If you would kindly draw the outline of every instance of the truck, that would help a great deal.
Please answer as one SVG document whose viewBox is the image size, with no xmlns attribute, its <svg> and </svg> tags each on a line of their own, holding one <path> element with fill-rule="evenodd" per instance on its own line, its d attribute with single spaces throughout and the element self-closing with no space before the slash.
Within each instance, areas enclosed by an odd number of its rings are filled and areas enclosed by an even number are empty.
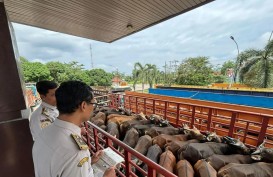
<svg viewBox="0 0 273 177">
<path fill-rule="evenodd" d="M 6 0 L 0 0 L 0 77 L 1 87 L 0 91 L 1 95 L 0 108 L 0 142 L 1 159 L 0 166 L 1 176 L 8 177 L 20 176 L 23 177 L 34 177 L 34 170 L 32 158 L 32 150 L 33 140 L 30 133 L 28 117 L 26 113 L 26 89 L 19 60 L 19 55 L 17 47 L 16 40 L 11 22 L 23 24 L 77 36 L 109 43 L 130 35 L 171 18 L 212 2 L 213 0 L 155 1 L 85 1 L 81 0 L 77 1 L 58 1 L 52 0 L 44 1 L 32 0 L 28 1 Z M 129 92 L 124 96 L 125 100 L 122 104 L 136 112 L 143 111 L 147 114 L 152 112 L 162 114 L 173 124 L 178 126 L 184 121 L 188 121 L 192 127 L 195 123 L 202 129 L 207 130 L 216 129 L 215 122 L 229 125 L 229 130 L 225 129 L 219 131 L 234 137 L 237 136 L 235 130 L 242 127 L 246 130 L 243 136 L 245 142 L 252 146 L 260 145 L 265 136 L 272 135 L 273 113 L 267 110 L 260 112 L 244 110 L 235 110 L 229 107 L 225 108 L 220 108 L 209 105 L 202 106 L 198 103 L 190 103 L 173 100 L 155 98 L 150 95 L 133 95 Z M 101 142 L 105 141 L 111 148 L 111 141 L 120 145 L 125 151 L 124 157 L 126 162 L 122 165 L 125 169 L 125 173 L 120 173 L 120 176 L 136 176 L 131 169 L 134 164 L 130 160 L 132 155 L 138 158 L 148 165 L 148 169 L 147 176 L 156 176 L 156 173 L 160 173 L 165 176 L 172 177 L 176 176 L 132 149 L 94 125 L 87 121 L 86 126 L 91 128 L 93 132 L 93 137 L 86 137 L 86 140 L 92 152 L 98 150 Z M 119 106 L 121 99 L 114 94 L 111 94 L 109 104 L 113 107 Z M 184 116 L 199 116 L 201 120 L 207 118 L 209 123 L 197 122 L 193 119 L 182 119 L 182 112 Z M 106 138 L 99 140 L 98 133 L 103 134 Z M 268 146 L 272 146 L 272 142 L 268 142 Z M 255 133 L 248 134 L 253 131 Z"/>
</svg>

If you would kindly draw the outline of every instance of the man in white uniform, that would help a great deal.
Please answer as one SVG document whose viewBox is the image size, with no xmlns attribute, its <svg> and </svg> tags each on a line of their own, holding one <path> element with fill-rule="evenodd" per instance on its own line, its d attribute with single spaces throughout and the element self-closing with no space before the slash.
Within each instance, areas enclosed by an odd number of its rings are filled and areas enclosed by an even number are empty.
<svg viewBox="0 0 273 177">
<path fill-rule="evenodd" d="M 42 102 L 40 106 L 32 113 L 30 120 L 30 128 L 32 135 L 32 136 L 35 141 L 38 135 L 42 130 L 43 129 L 54 122 L 54 120 L 58 117 L 59 113 L 56 107 L 56 103 L 55 92 L 58 86 L 55 82 L 51 81 L 41 81 L 36 84 L 37 91 L 39 92 Z"/>
<path fill-rule="evenodd" d="M 52 125 L 45 129 L 39 134 L 37 139 L 34 143 L 33 150 L 33 158 L 36 177 L 93 177 L 93 171 L 91 164 L 95 163 L 99 158 L 101 154 L 100 152 L 96 153 L 91 159 L 88 147 L 81 138 L 81 130 L 80 125 L 84 122 L 88 120 L 94 108 L 95 102 L 92 90 L 89 86 L 82 82 L 78 81 L 69 81 L 61 84 L 57 91 L 56 91 L 57 107 L 60 113 L 59 117 L 55 121 Z M 113 166 L 104 172 L 104 177 L 115 177 L 115 170 Z"/>
</svg>

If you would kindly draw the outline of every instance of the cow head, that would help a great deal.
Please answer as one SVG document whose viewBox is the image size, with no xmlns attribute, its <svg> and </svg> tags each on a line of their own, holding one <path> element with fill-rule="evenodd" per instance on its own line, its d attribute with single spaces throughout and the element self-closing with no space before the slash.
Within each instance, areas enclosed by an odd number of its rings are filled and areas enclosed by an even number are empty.
<svg viewBox="0 0 273 177">
<path fill-rule="evenodd" d="M 251 157 L 253 160 L 260 161 L 262 160 L 268 162 L 273 162 L 273 148 L 267 148 L 265 147 L 266 139 L 265 139 L 262 144 L 257 147 L 256 151 L 251 154 Z"/>
<path fill-rule="evenodd" d="M 166 120 L 162 119 L 160 120 L 158 125 L 160 126 L 158 127 L 167 127 L 169 124 L 170 123 Z"/>
<path fill-rule="evenodd" d="M 239 150 L 240 153 L 245 154 L 247 155 L 251 153 L 251 150 L 247 147 L 246 147 L 244 143 L 243 143 L 238 139 L 233 138 L 226 136 L 224 138 L 223 136 L 223 141 L 229 145 L 232 145 L 230 146 L 237 148 L 235 149 Z"/>
<path fill-rule="evenodd" d="M 214 142 L 221 143 L 222 141 L 220 137 L 215 133 L 217 132 L 208 132 L 206 136 L 206 140 L 210 142 Z"/>
</svg>

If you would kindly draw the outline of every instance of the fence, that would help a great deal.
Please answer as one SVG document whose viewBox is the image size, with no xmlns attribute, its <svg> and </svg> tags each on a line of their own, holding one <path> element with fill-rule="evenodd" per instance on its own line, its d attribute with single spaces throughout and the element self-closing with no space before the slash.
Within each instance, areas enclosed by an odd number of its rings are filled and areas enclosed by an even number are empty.
<svg viewBox="0 0 273 177">
<path fill-rule="evenodd" d="M 152 177 L 156 177 L 156 174 L 159 173 L 165 176 L 170 177 L 178 177 L 165 169 L 154 162 L 150 160 L 143 155 L 139 153 L 122 142 L 109 134 L 95 125 L 90 122 L 86 122 L 85 125 L 89 132 L 89 136 L 85 137 L 85 140 L 89 146 L 90 150 L 92 154 L 97 151 L 104 148 L 109 147 L 119 154 L 123 157 L 125 161 L 121 165 L 121 166 L 117 171 L 118 175 L 123 177 L 127 177 L 131 176 L 133 177 L 137 177 L 136 173 L 134 171 L 135 168 L 137 170 L 145 176 Z M 141 161 L 148 166 L 148 170 L 147 172 L 140 168 L 132 159 L 132 157 L 135 157 Z M 113 148 L 113 143 L 117 145 L 125 151 L 121 154 L 114 146 Z"/>
<path fill-rule="evenodd" d="M 255 108 L 255 112 L 252 110 L 248 110 L 246 107 L 240 106 L 246 109 L 235 109 L 222 107 L 210 106 L 178 101 L 180 99 L 172 99 L 171 97 L 157 96 L 159 98 L 152 97 L 152 94 L 149 98 L 149 94 L 143 94 L 131 92 L 127 92 L 125 96 L 125 108 L 131 109 L 133 112 L 138 113 L 142 112 L 146 115 L 155 114 L 163 116 L 166 119 L 173 125 L 177 127 L 187 123 L 190 127 L 194 126 L 203 131 L 208 131 L 215 132 L 222 136 L 228 136 L 238 138 L 247 145 L 251 147 L 255 147 L 261 144 L 266 138 L 266 147 L 273 147 L 273 115 L 268 113 L 273 111 L 273 110 L 268 110 Z"/>
<path fill-rule="evenodd" d="M 267 136 L 266 145 L 268 147 L 273 147 L 273 114 L 270 114 L 272 110 L 264 110 L 254 109 L 254 111 L 247 111 L 248 107 L 241 107 L 241 109 L 231 109 L 232 105 L 226 108 L 222 105 L 220 107 L 197 104 L 190 103 L 169 97 L 157 96 L 159 98 L 154 98 L 152 95 L 133 92 L 126 92 L 126 95 L 116 94 L 109 95 L 109 99 L 111 99 L 109 106 L 117 108 L 123 104 L 124 107 L 131 110 L 136 113 L 142 112 L 147 115 L 156 114 L 163 116 L 174 126 L 180 126 L 186 123 L 192 127 L 195 126 L 203 131 L 213 131 L 222 136 L 227 136 L 239 138 L 247 145 L 251 147 L 255 147 L 262 143 Z M 98 127 L 90 122 L 84 123 L 90 134 L 84 138 L 88 144 L 92 154 L 97 151 L 104 148 L 109 147 L 122 156 L 125 161 L 117 171 L 118 175 L 124 177 L 129 177 L 130 176 L 137 177 L 136 170 L 148 177 L 156 177 L 157 173 L 170 177 L 174 177 L 177 176 L 168 171 L 136 151 Z M 133 156 L 137 158 L 148 166 L 148 170 L 147 172 L 140 168 L 132 159 Z M 113 145 L 113 143 L 124 149 L 123 153 L 119 152 Z"/>
</svg>

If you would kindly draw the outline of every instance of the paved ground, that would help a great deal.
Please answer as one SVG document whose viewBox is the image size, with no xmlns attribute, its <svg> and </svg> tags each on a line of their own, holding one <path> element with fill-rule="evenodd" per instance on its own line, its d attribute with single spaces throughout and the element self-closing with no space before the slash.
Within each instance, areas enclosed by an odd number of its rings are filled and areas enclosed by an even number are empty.
<svg viewBox="0 0 273 177">
<path fill-rule="evenodd" d="M 137 84 L 136 87 L 136 91 L 141 91 L 142 89 L 142 84 Z M 144 84 L 144 90 L 149 88 L 149 84 Z M 132 85 L 130 85 L 132 89 L 133 89 Z"/>
</svg>

